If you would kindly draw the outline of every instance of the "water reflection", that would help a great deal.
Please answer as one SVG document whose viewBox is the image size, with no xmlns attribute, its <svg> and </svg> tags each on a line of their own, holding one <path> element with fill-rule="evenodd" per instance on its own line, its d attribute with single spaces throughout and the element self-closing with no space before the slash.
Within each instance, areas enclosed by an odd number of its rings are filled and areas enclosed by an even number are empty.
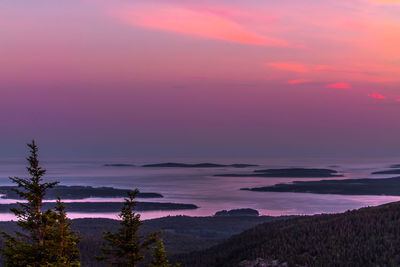
<svg viewBox="0 0 400 267">
<path fill-rule="evenodd" d="M 264 215 L 285 215 L 327 213 L 340 212 L 367 206 L 373 206 L 394 201 L 400 201 L 400 197 L 386 196 L 362 196 L 324 195 L 300 193 L 254 192 L 238 190 L 244 187 L 257 187 L 310 179 L 304 178 L 271 178 L 249 177 L 215 177 L 214 174 L 248 172 L 261 168 L 304 167 L 333 168 L 341 172 L 346 176 L 342 179 L 365 178 L 372 177 L 371 172 L 384 169 L 392 163 L 399 163 L 400 159 L 382 160 L 337 160 L 307 159 L 300 160 L 244 159 L 233 161 L 243 163 L 256 163 L 262 165 L 257 168 L 236 169 L 232 168 L 198 169 L 162 168 L 117 168 L 103 167 L 102 164 L 106 162 L 91 161 L 85 162 L 46 162 L 45 167 L 49 170 L 48 177 L 55 177 L 65 185 L 113 186 L 112 187 L 132 189 L 138 187 L 143 192 L 155 192 L 163 194 L 165 198 L 153 199 L 141 199 L 141 201 L 156 202 L 166 202 L 194 204 L 200 207 L 195 210 L 173 211 L 152 211 L 141 213 L 143 219 L 148 219 L 171 215 L 208 216 L 222 209 L 247 208 L 254 208 Z M 24 166 L 22 160 L 20 164 L 11 164 L 7 162 L 0 162 L 0 184 L 9 185 L 8 176 L 15 175 L 23 176 Z M 70 218 L 91 217 L 97 217 L 116 218 L 116 213 L 69 213 Z M 81 200 L 62 200 L 66 202 L 121 202 L 124 198 L 88 198 Z M 15 203 L 16 200 L 0 199 L 0 204 Z M 232 163 L 232 160 L 225 160 L 218 159 L 207 162 Z M 11 218 L 9 214 L 0 214 L 0 220 L 7 220 Z M 193 160 L 193 162 L 204 162 L 204 160 Z M 388 176 L 373 176 L 377 178 L 384 178 Z M 179 162 L 189 162 L 184 160 L 175 160 Z M 340 179 L 338 178 L 325 178 L 329 179 Z"/>
</svg>

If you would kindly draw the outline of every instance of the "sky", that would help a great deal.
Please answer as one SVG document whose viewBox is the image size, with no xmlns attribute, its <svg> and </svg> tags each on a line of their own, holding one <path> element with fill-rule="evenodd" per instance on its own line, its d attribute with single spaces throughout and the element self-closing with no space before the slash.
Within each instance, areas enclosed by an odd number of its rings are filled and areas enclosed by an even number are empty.
<svg viewBox="0 0 400 267">
<path fill-rule="evenodd" d="M 391 157 L 400 155 L 400 0 L 300 0 L 222 0 L 218 1 L 136 0 L 80 0 L 60 1 L 0 0 L 0 157 L 19 157 L 25 153 L 25 144 L 34 138 L 46 157 L 92 158 L 127 157 L 301 157 L 318 156 Z"/>
</svg>

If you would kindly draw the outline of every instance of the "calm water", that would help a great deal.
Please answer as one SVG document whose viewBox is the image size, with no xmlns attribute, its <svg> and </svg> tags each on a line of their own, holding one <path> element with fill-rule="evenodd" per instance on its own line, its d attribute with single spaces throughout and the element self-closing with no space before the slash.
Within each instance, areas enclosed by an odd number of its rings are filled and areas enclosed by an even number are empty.
<svg viewBox="0 0 400 267">
<path fill-rule="evenodd" d="M 344 179 L 369 178 L 372 171 L 386 169 L 389 165 L 400 163 L 400 159 L 317 159 L 251 159 L 233 160 L 222 159 L 206 160 L 198 159 L 140 160 L 90 160 L 68 161 L 44 161 L 43 166 L 48 169 L 47 180 L 59 180 L 63 185 L 72 185 L 108 186 L 120 188 L 138 188 L 143 192 L 157 192 L 163 194 L 164 198 L 143 201 L 172 202 L 196 204 L 200 208 L 196 210 L 181 211 L 143 212 L 141 218 L 146 219 L 172 215 L 208 216 L 222 209 L 245 208 L 257 209 L 262 215 L 282 215 L 327 213 L 340 212 L 361 207 L 377 205 L 400 200 L 400 197 L 382 196 L 353 196 L 292 193 L 258 192 L 240 191 L 239 188 L 264 186 L 280 183 L 289 183 L 296 180 L 311 180 L 306 178 L 271 178 L 249 177 L 214 177 L 213 174 L 226 173 L 250 172 L 256 169 L 265 168 L 300 167 L 330 168 L 340 171 L 345 175 Z M 103 163 L 132 163 L 138 166 L 147 163 L 158 163 L 160 162 L 179 162 L 192 163 L 209 162 L 230 164 L 235 163 L 253 163 L 261 165 L 256 168 L 237 169 L 233 168 L 205 168 L 201 169 L 122 167 L 104 167 Z M 8 176 L 26 176 L 24 159 L 20 160 L 0 160 L 0 185 L 10 185 Z M 70 218 L 97 217 L 116 218 L 116 213 L 97 214 L 69 213 Z M 12 214 L 0 214 L 0 220 L 13 220 Z M 122 199 L 93 199 L 83 201 L 122 201 Z M 14 202 L 14 200 L 0 199 L 0 204 Z M 378 179 L 391 176 L 373 176 Z M 73 200 L 63 200 L 68 202 Z"/>
</svg>

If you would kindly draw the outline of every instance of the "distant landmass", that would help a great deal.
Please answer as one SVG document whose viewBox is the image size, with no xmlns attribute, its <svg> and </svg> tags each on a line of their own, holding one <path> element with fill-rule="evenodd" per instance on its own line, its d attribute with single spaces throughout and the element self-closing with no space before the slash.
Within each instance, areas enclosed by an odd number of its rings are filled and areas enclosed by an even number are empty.
<svg viewBox="0 0 400 267">
<path fill-rule="evenodd" d="M 252 188 L 243 188 L 240 190 L 246 190 L 262 192 L 289 192 L 306 193 L 329 194 L 356 195 L 385 195 L 400 196 L 400 177 L 394 177 L 396 178 L 374 179 L 357 179 L 335 180 L 305 181 L 296 181 L 291 184 L 278 184 L 271 186 Z"/>
<path fill-rule="evenodd" d="M 400 174 L 400 169 L 395 169 L 394 170 L 390 170 L 380 171 L 374 172 L 371 174 Z"/>
<path fill-rule="evenodd" d="M 391 165 L 390 168 L 400 168 L 400 164 L 393 164 L 395 165 Z"/>
<path fill-rule="evenodd" d="M 123 197 L 127 196 L 127 192 L 133 189 L 120 189 L 109 187 L 102 187 L 80 186 L 64 186 L 60 185 L 48 190 L 46 194 L 45 199 L 56 199 L 58 195 L 63 199 L 80 199 L 94 197 L 110 198 L 117 197 Z M 13 190 L 18 187 L 12 186 L 0 186 L 0 194 L 3 194 L 2 198 L 15 199 L 20 199 L 20 196 Z M 137 197 L 140 198 L 162 198 L 164 195 L 157 193 L 152 193 L 140 192 Z"/>
<path fill-rule="evenodd" d="M 256 210 L 248 208 L 243 208 L 245 209 L 234 209 L 227 211 L 228 210 L 224 210 L 216 212 L 214 216 L 259 216 L 259 212 Z"/>
<path fill-rule="evenodd" d="M 71 203 L 66 203 L 67 207 L 67 212 L 80 212 L 91 213 L 114 212 L 120 212 L 124 202 L 73 202 Z M 138 202 L 134 210 L 137 211 L 147 211 L 176 210 L 180 210 L 197 209 L 198 207 L 193 204 L 170 203 L 148 202 Z M 11 204 L 0 204 L 0 212 L 2 213 L 9 212 L 11 207 L 12 208 L 18 207 L 18 204 L 15 203 Z M 47 203 L 43 203 L 43 209 L 52 209 L 55 207 L 55 203 L 45 202 Z"/>
<path fill-rule="evenodd" d="M 157 167 L 176 168 L 212 168 L 227 167 L 240 168 L 255 167 L 259 165 L 249 164 L 232 164 L 228 165 L 211 163 L 200 163 L 196 164 L 176 163 L 159 163 L 157 164 L 148 164 L 141 166 L 144 167 Z"/>
<path fill-rule="evenodd" d="M 133 164 L 117 163 L 113 164 L 105 164 L 102 166 L 111 167 L 135 167 L 135 165 Z"/>
<path fill-rule="evenodd" d="M 327 169 L 303 168 L 287 168 L 285 169 L 272 169 L 256 170 L 251 173 L 227 174 L 218 174 L 214 176 L 227 177 L 285 177 L 290 178 L 294 177 L 303 178 L 313 178 L 336 177 L 344 177 L 335 170 Z"/>
</svg>

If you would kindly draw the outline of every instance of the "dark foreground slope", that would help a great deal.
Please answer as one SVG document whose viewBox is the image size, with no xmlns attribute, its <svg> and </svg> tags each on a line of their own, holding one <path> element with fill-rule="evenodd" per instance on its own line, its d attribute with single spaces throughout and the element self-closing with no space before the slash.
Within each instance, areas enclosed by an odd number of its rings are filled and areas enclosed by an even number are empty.
<svg viewBox="0 0 400 267">
<path fill-rule="evenodd" d="M 221 242 L 232 235 L 243 231 L 261 223 L 274 220 L 286 219 L 288 217 L 247 216 L 225 217 L 198 217 L 176 216 L 170 216 L 162 218 L 144 221 L 144 224 L 141 229 L 142 234 L 147 234 L 162 230 L 161 236 L 164 240 L 168 255 L 173 255 L 179 253 L 186 253 L 207 248 Z M 72 221 L 72 229 L 78 232 L 82 239 L 79 246 L 81 253 L 81 267 L 103 267 L 105 265 L 94 260 L 93 257 L 100 254 L 100 247 L 104 245 L 102 234 L 105 231 L 115 231 L 119 226 L 119 222 L 115 220 L 105 219 L 76 219 Z M 15 222 L 0 222 L 0 230 L 10 233 L 18 229 Z M 1 260 L 0 256 L 0 266 L 3 266 Z"/>
<path fill-rule="evenodd" d="M 200 252 L 195 252 L 174 257 L 173 260 L 183 262 L 182 266 L 194 267 L 199 266 L 255 266 L 250 264 L 244 265 L 244 261 L 253 261 L 258 258 L 265 259 L 267 263 L 276 260 L 287 262 L 289 266 L 400 266 L 400 201 L 390 204 L 351 211 L 340 214 L 307 216 L 274 222 L 264 223 L 242 233 L 234 236 L 222 243 Z"/>
</svg>

